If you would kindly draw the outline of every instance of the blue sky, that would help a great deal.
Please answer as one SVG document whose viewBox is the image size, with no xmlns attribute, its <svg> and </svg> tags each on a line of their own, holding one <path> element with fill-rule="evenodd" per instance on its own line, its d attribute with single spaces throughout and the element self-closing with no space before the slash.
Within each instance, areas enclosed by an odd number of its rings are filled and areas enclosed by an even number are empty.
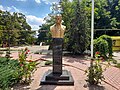
<svg viewBox="0 0 120 90">
<path fill-rule="evenodd" d="M 49 14 L 51 12 L 50 9 L 52 3 L 55 2 L 59 2 L 59 0 L 0 0 L 0 10 L 7 11 L 12 12 L 10 13 L 15 12 L 20 12 L 24 14 L 25 16 L 26 14 L 26 17 L 27 21 L 32 28 L 34 30 L 39 29 L 39 25 L 40 25 L 46 21 L 42 20 L 45 19 L 43 18 L 47 16 L 47 14 Z"/>
</svg>

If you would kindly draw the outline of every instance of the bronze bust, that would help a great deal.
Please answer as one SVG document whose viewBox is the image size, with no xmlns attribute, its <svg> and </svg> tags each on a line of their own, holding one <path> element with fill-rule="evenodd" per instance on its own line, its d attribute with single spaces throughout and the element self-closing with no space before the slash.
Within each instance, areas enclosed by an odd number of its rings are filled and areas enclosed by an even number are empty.
<svg viewBox="0 0 120 90">
<path fill-rule="evenodd" d="M 56 23 L 50 27 L 51 35 L 52 33 L 52 38 L 63 38 L 64 37 L 64 33 L 66 28 L 67 27 L 61 24 L 62 20 L 62 16 L 56 16 Z"/>
</svg>

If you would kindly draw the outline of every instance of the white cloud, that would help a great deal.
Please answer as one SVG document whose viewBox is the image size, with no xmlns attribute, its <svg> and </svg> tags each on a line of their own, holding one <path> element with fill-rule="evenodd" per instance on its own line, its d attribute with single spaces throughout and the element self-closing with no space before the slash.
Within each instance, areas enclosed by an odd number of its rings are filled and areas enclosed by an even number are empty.
<svg viewBox="0 0 120 90">
<path fill-rule="evenodd" d="M 59 0 L 40 0 L 42 1 L 46 3 L 46 4 L 59 3 L 61 1 Z M 74 0 L 69 0 L 71 2 Z"/>
<path fill-rule="evenodd" d="M 41 4 L 41 1 L 45 2 L 47 4 L 58 3 L 60 1 L 58 0 L 35 0 L 35 2 L 39 4 L 40 2 Z"/>
<path fill-rule="evenodd" d="M 7 7 L 6 10 L 9 11 L 13 9 L 11 7 Z"/>
<path fill-rule="evenodd" d="M 6 11 L 5 10 L 4 8 L 1 4 L 0 6 L 0 10 Z"/>
<path fill-rule="evenodd" d="M 13 6 L 11 7 L 13 8 L 15 12 L 20 12 L 20 10 Z"/>
<path fill-rule="evenodd" d="M 33 30 L 39 29 L 39 26 L 43 24 L 45 22 L 43 18 L 39 18 L 35 16 L 31 15 L 27 15 L 26 17 L 28 24 L 32 27 L 32 31 Z"/>
<path fill-rule="evenodd" d="M 20 10 L 14 6 L 8 7 L 3 7 L 1 4 L 0 6 L 0 10 L 12 12 L 21 12 L 21 10 Z"/>
<path fill-rule="evenodd" d="M 57 3 L 61 0 L 41 0 L 43 1 L 47 4 Z"/>
<path fill-rule="evenodd" d="M 61 1 L 59 0 L 35 0 L 35 2 L 39 4 L 40 2 L 41 4 L 41 1 L 45 2 L 46 4 L 59 3 Z M 74 0 L 69 0 L 71 2 Z"/>
<path fill-rule="evenodd" d="M 41 4 L 40 0 L 35 0 L 35 2 L 39 4 L 40 2 Z"/>
<path fill-rule="evenodd" d="M 39 26 L 37 25 L 30 25 L 33 31 L 34 30 L 39 30 Z"/>
</svg>

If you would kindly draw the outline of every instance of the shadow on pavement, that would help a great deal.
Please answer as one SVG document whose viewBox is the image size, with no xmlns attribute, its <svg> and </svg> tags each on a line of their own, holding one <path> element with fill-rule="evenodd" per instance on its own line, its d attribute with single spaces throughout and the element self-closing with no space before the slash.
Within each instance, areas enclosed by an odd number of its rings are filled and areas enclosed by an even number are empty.
<svg viewBox="0 0 120 90">
<path fill-rule="evenodd" d="M 41 87 L 35 90 L 49 90 L 47 89 L 52 90 L 53 90 L 57 87 L 54 85 L 41 85 Z"/>
<path fill-rule="evenodd" d="M 29 90 L 30 88 L 29 84 L 25 84 L 17 83 L 19 84 L 15 84 L 13 87 L 13 90 Z"/>
<path fill-rule="evenodd" d="M 79 56 L 77 55 L 73 57 L 71 56 L 69 56 L 65 57 L 65 61 L 72 63 L 74 62 L 78 62 L 82 64 L 87 65 L 86 62 L 87 61 L 86 56 L 82 55 Z"/>
<path fill-rule="evenodd" d="M 45 55 L 40 58 L 47 58 L 45 59 L 52 58 L 52 55 Z"/>
<path fill-rule="evenodd" d="M 89 85 L 88 88 L 88 90 L 105 90 L 105 87 L 97 85 Z"/>
<path fill-rule="evenodd" d="M 68 55 L 70 56 L 63 56 L 63 60 L 70 63 L 78 62 L 82 64 L 87 65 L 86 60 L 87 62 L 87 58 L 85 58 L 89 56 L 81 55 L 77 55 L 73 57 L 74 56 Z M 50 58 L 52 59 L 52 55 L 45 55 L 40 58 L 45 58 L 46 60 Z"/>
</svg>

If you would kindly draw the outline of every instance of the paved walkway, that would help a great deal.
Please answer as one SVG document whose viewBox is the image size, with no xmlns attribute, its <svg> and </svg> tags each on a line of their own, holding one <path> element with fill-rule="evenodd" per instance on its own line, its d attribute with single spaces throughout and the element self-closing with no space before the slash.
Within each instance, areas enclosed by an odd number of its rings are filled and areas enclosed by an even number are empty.
<svg viewBox="0 0 120 90">
<path fill-rule="evenodd" d="M 17 89 L 18 88 L 20 87 L 16 87 L 16 89 L 17 90 L 27 90 L 27 88 L 30 90 L 120 90 L 120 69 L 113 67 L 111 67 L 107 68 L 107 69 L 104 73 L 105 78 L 105 82 L 102 82 L 102 84 L 98 86 L 86 86 L 87 82 L 86 84 L 85 79 L 87 78 L 84 71 L 85 70 L 89 67 L 90 63 L 91 62 L 83 59 L 85 58 L 78 57 L 72 58 L 74 57 L 65 57 L 64 55 L 63 60 L 63 69 L 67 69 L 67 70 L 71 71 L 71 73 L 74 79 L 75 83 L 75 85 L 73 86 L 63 86 L 49 85 L 45 85 L 39 86 L 40 82 L 40 80 L 45 72 L 49 69 L 53 69 L 52 68 L 51 66 L 47 67 L 43 67 L 39 66 L 39 67 L 36 72 L 35 72 L 33 77 L 33 81 L 30 85 L 30 86 L 25 88 L 26 87 L 21 87 L 21 89 Z M 32 60 L 36 60 L 41 58 L 44 59 L 48 60 L 52 60 L 51 57 L 52 56 L 40 55 L 36 54 L 32 54 L 28 57 L 30 58 L 32 55 Z M 13 58 L 18 58 L 18 53 L 12 53 Z"/>
</svg>

